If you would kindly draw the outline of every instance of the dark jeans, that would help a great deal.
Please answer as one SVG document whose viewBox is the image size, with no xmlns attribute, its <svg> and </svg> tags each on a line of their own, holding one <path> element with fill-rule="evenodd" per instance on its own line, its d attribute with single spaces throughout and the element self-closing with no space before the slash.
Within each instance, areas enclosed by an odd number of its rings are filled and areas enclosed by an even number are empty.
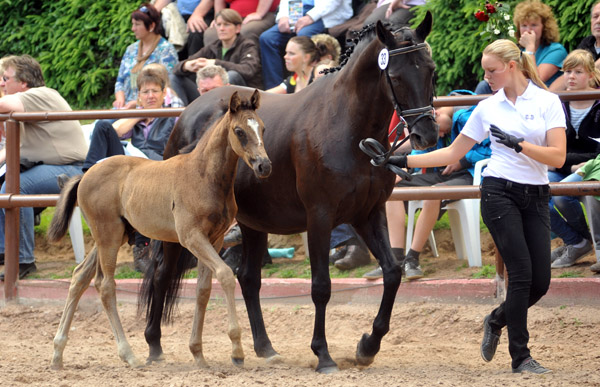
<svg viewBox="0 0 600 387">
<path fill-rule="evenodd" d="M 491 177 L 484 177 L 481 188 L 482 197 L 481 206 L 482 218 L 489 230 L 506 266 L 508 277 L 507 299 L 491 313 L 490 325 L 494 329 L 500 329 L 507 325 L 509 345 L 509 352 L 512 358 L 512 367 L 516 368 L 531 354 L 528 347 L 529 335 L 527 328 L 527 318 L 528 308 L 536 303 L 548 290 L 551 276 L 550 259 L 550 242 L 549 189 L 548 185 L 526 185 Z"/>
<path fill-rule="evenodd" d="M 182 101 L 186 107 L 194 100 L 200 96 L 196 82 L 196 73 L 191 73 L 188 75 L 181 75 L 171 74 L 169 78 L 171 85 L 171 87 Z"/>
<path fill-rule="evenodd" d="M 98 120 L 92 133 L 88 152 L 82 170 L 85 172 L 100 160 L 115 155 L 124 155 L 125 153 L 119 138 L 112 124 L 112 121 L 106 120 Z"/>
</svg>

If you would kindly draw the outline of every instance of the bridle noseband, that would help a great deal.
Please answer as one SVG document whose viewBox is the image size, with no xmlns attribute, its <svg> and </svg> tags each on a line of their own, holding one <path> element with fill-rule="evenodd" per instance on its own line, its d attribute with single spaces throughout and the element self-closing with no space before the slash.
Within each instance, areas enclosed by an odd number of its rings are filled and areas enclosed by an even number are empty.
<svg viewBox="0 0 600 387">
<path fill-rule="evenodd" d="M 396 150 L 410 138 L 407 135 L 403 140 L 398 143 L 398 141 L 405 128 L 409 127 L 405 117 L 418 117 L 411 122 L 414 126 L 420 119 L 429 118 L 435 121 L 433 105 L 433 93 L 430 100 L 430 105 L 423 107 L 405 110 L 402 110 L 393 87 L 389 71 L 389 66 L 386 65 L 384 71 L 386 76 L 386 80 L 392 94 L 394 110 L 399 120 L 399 122 L 391 132 L 396 132 L 394 141 L 389 151 L 386 151 L 382 144 L 376 140 L 371 138 L 363 139 L 359 144 L 360 149 L 368 155 L 371 159 L 372 166 L 382 166 L 386 164 L 392 154 Z M 409 53 L 424 49 L 428 49 L 427 43 L 420 43 L 391 50 L 388 53 L 389 58 L 395 56 Z"/>
</svg>

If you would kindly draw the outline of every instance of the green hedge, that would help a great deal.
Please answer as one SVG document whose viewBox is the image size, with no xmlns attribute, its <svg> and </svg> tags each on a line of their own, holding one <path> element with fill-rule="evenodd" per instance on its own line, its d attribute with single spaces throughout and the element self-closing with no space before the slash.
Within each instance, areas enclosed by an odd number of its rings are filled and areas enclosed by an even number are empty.
<svg viewBox="0 0 600 387">
<path fill-rule="evenodd" d="M 45 1 L 23 0 L 0 0 L 0 56 L 11 54 L 30 54 L 40 61 L 49 87 L 56 88 L 76 109 L 110 107 L 119 64 L 126 47 L 136 39 L 131 31 L 130 15 L 138 3 L 127 0 L 98 1 L 94 0 L 65 0 Z M 482 2 L 473 0 L 430 0 L 418 11 L 416 20 L 420 20 L 427 9 L 432 10 L 434 17 L 433 31 L 428 39 L 433 49 L 438 75 L 438 95 L 444 95 L 453 89 L 462 88 L 473 89 L 483 75 L 480 63 L 482 40 L 477 31 L 480 25 L 473 15 Z M 590 34 L 590 19 L 589 14 L 593 0 L 566 1 L 562 0 L 548 0 L 559 22 L 561 41 L 569 51 L 574 49 L 582 38 Z M 506 1 L 512 10 L 517 1 Z"/>
<path fill-rule="evenodd" d="M 474 12 L 481 8 L 483 2 L 470 0 L 428 0 L 427 4 L 418 10 L 415 20 L 421 20 L 426 11 L 430 10 L 434 16 L 433 29 L 428 39 L 433 51 L 437 69 L 437 95 L 444 95 L 454 89 L 469 89 L 473 90 L 479 80 L 483 79 L 483 71 L 480 65 L 482 47 L 486 42 L 481 39 L 478 30 L 481 22 L 474 18 Z M 568 51 L 573 50 L 585 36 L 590 35 L 590 14 L 591 6 L 595 0 L 579 0 L 575 1 L 553 0 L 543 1 L 552 7 L 554 14 L 558 21 L 562 43 Z M 519 1 L 506 1 L 501 3 L 509 5 L 511 10 Z"/>
<path fill-rule="evenodd" d="M 47 85 L 58 90 L 71 104 L 73 108 L 108 108 L 114 92 L 114 84 L 121 58 L 127 46 L 135 41 L 131 28 L 130 16 L 137 4 L 127 0 L 96 1 L 92 0 L 67 0 L 45 1 L 21 0 L 16 1 L 0 0 L 0 37 L 0 56 L 12 54 L 29 54 L 38 59 L 43 69 Z"/>
</svg>

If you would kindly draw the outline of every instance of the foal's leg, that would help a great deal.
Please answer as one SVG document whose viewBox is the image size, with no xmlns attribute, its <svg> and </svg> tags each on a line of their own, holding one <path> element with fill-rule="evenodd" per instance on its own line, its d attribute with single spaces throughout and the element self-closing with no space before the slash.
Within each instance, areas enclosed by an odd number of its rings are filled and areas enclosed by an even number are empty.
<svg viewBox="0 0 600 387">
<path fill-rule="evenodd" d="M 238 277 L 246 306 L 254 342 L 254 348 L 255 352 L 258 357 L 266 358 L 267 362 L 272 363 L 281 362 L 281 357 L 274 349 L 266 331 L 260 303 L 261 273 L 261 269 L 263 256 L 267 253 L 268 239 L 268 234 L 253 230 L 239 223 L 242 234 L 243 251 L 242 260 L 238 273 Z"/>
<path fill-rule="evenodd" d="M 104 276 L 101 280 L 100 285 L 96 284 L 100 294 L 101 300 L 117 342 L 118 353 L 120 358 L 132 367 L 140 367 L 144 364 L 136 358 L 127 340 L 118 314 L 116 302 L 116 284 L 114 278 L 114 273 L 116 268 L 117 254 L 120 247 L 127 239 L 125 232 L 123 223 L 119 221 L 118 224 L 111 223 L 101 227 L 95 235 L 102 236 L 97 238 L 98 252 L 100 267 Z"/>
<path fill-rule="evenodd" d="M 370 250 L 378 260 L 382 269 L 384 282 L 382 299 L 378 313 L 373 323 L 373 329 L 371 335 L 364 333 L 357 346 L 356 357 L 358 364 L 365 366 L 371 364 L 375 356 L 379 351 L 382 338 L 389 330 L 389 324 L 397 292 L 401 282 L 402 270 L 399 262 L 397 262 L 391 249 L 384 206 L 380 208 L 372 211 L 366 223 L 362 225 L 355 226 L 358 233 L 362 236 Z"/>
<path fill-rule="evenodd" d="M 68 335 L 77 305 L 82 295 L 88 287 L 95 272 L 97 260 L 97 249 L 95 245 L 93 249 L 86 257 L 75 269 L 73 273 L 68 295 L 64 310 L 61 319 L 54 341 L 54 352 L 51 364 L 51 369 L 62 369 L 63 365 L 63 353 L 68 339 Z"/>
<path fill-rule="evenodd" d="M 227 266 L 215 250 L 211 243 L 199 229 L 195 230 L 190 230 L 188 226 L 180 230 L 178 226 L 178 234 L 181 239 L 181 244 L 189 250 L 198 258 L 199 264 L 199 269 L 202 263 L 211 270 L 221 285 L 225 294 L 228 312 L 229 322 L 228 335 L 232 343 L 232 362 L 236 365 L 243 365 L 244 357 L 243 349 L 241 343 L 241 329 L 237 317 L 234 294 L 236 283 L 232 270 Z M 197 300 L 196 312 L 194 322 L 194 328 L 190 342 L 190 348 L 197 362 L 202 363 L 198 354 L 197 350 L 202 348 L 200 332 L 204 313 L 199 310 L 201 307 L 206 308 L 207 299 L 205 300 Z M 207 276 L 200 277 L 200 269 L 197 294 L 207 298 L 205 282 L 210 281 Z"/>
<path fill-rule="evenodd" d="M 195 359 L 196 364 L 200 367 L 208 367 L 208 366 L 203 355 L 202 334 L 207 305 L 209 301 L 212 285 L 212 270 L 202 263 L 198 262 L 198 275 L 196 293 L 196 305 L 192 330 L 192 334 L 190 338 L 189 347 Z"/>
</svg>

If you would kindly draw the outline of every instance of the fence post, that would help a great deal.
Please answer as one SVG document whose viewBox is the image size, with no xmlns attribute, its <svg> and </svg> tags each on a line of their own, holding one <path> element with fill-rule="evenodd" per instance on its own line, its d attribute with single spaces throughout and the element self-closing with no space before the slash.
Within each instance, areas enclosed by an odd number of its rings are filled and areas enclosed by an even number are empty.
<svg viewBox="0 0 600 387">
<path fill-rule="evenodd" d="M 7 301 L 14 299 L 17 295 L 16 282 L 18 277 L 19 259 L 19 221 L 20 207 L 10 207 L 5 209 L 5 271 L 4 294 Z M 19 123 L 11 119 L 6 121 L 6 166 L 5 185 L 7 194 L 20 194 L 20 127 Z"/>
</svg>

